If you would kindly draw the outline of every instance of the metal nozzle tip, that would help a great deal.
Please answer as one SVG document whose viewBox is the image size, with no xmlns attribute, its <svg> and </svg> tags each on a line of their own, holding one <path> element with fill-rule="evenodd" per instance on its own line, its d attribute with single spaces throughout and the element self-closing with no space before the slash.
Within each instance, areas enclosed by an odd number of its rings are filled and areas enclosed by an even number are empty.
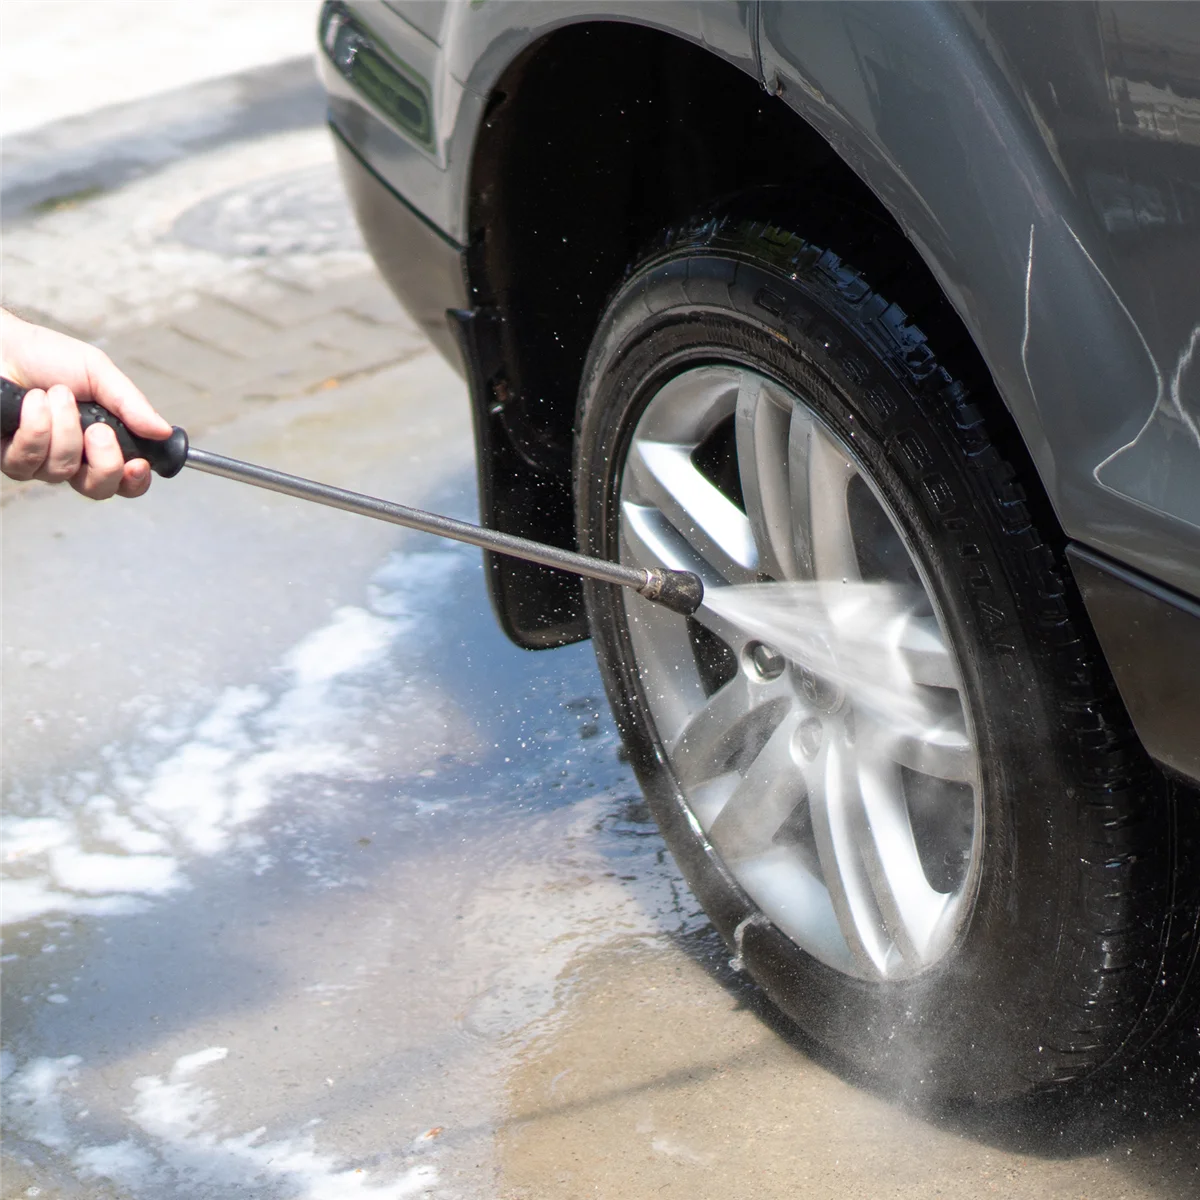
<svg viewBox="0 0 1200 1200">
<path fill-rule="evenodd" d="M 637 589 L 640 595 L 653 602 L 661 604 L 680 614 L 689 615 L 698 609 L 703 600 L 704 588 L 701 579 L 691 572 L 655 568 L 646 570 L 647 579 L 645 584 Z"/>
</svg>

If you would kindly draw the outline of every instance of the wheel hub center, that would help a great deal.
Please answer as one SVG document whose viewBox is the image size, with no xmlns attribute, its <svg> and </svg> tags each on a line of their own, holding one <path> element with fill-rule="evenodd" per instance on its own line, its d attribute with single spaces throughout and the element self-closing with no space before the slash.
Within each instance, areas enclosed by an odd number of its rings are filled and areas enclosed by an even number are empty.
<svg viewBox="0 0 1200 1200">
<path fill-rule="evenodd" d="M 845 702 L 845 691 L 832 682 L 820 676 L 809 668 L 797 663 L 794 667 L 794 680 L 799 693 L 811 707 L 821 713 L 832 714 L 841 709 Z"/>
</svg>

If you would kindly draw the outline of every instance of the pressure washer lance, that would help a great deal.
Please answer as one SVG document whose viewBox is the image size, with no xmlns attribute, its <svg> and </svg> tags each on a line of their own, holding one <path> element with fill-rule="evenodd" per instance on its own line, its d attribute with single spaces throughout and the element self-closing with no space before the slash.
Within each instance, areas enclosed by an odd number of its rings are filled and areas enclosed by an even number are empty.
<svg viewBox="0 0 1200 1200">
<path fill-rule="evenodd" d="M 177 475 L 184 466 L 276 492 L 473 545 L 498 553 L 636 590 L 643 597 L 685 615 L 695 612 L 703 598 L 703 582 L 693 573 L 663 568 L 629 567 L 310 480 L 192 447 L 185 431 L 177 425 L 166 440 L 147 439 L 132 433 L 119 418 L 95 402 L 80 402 L 79 407 L 82 427 L 101 422 L 113 429 L 125 459 L 144 458 L 155 473 L 167 479 Z M 0 436 L 11 437 L 18 429 L 25 389 L 7 379 L 0 379 Z"/>
</svg>

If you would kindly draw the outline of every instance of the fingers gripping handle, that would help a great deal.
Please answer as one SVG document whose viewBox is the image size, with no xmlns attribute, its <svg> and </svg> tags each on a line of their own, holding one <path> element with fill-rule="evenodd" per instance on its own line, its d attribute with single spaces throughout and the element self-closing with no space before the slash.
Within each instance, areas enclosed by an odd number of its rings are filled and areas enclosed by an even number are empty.
<svg viewBox="0 0 1200 1200">
<path fill-rule="evenodd" d="M 138 458 L 144 458 L 156 474 L 169 479 L 178 474 L 186 464 L 189 446 L 187 432 L 180 427 L 174 426 L 170 435 L 164 440 L 152 439 L 133 434 L 118 417 L 98 404 L 91 402 L 79 403 L 81 425 L 86 430 L 91 424 L 102 423 L 113 429 L 119 446 L 126 461 Z"/>
<path fill-rule="evenodd" d="M 79 402 L 80 424 L 85 430 L 92 424 L 100 423 L 109 426 L 116 436 L 118 444 L 126 461 L 138 458 L 145 459 L 156 473 L 166 478 L 176 476 L 186 463 L 188 452 L 188 436 L 182 428 L 175 426 L 171 435 L 165 440 L 148 439 L 134 434 L 118 417 L 94 402 Z M 0 378 L 0 436 L 7 438 L 15 434 L 20 424 L 22 403 L 27 390 L 7 379 Z"/>
</svg>

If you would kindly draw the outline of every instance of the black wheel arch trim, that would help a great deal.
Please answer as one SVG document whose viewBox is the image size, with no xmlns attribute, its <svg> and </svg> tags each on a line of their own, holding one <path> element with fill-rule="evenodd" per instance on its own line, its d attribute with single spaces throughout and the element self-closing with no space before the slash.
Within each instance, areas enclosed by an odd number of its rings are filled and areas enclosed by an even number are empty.
<svg viewBox="0 0 1200 1200">
<path fill-rule="evenodd" d="M 1067 557 L 1106 658 L 1135 729 L 1148 753 L 1162 765 L 1193 782 L 1200 782 L 1200 602 L 1135 571 L 1079 543 L 1067 547 Z"/>
</svg>

